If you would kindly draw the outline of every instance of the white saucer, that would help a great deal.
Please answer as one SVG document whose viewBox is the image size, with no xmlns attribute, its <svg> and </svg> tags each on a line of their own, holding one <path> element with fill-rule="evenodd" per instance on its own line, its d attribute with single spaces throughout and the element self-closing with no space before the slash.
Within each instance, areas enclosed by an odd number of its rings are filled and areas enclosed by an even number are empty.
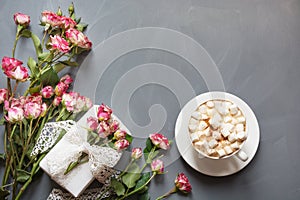
<svg viewBox="0 0 300 200">
<path fill-rule="evenodd" d="M 175 138 L 177 145 L 179 151 L 185 161 L 192 167 L 196 170 L 204 174 L 212 176 L 225 176 L 230 175 L 237 172 L 241 170 L 248 165 L 255 155 L 258 148 L 260 136 L 259 127 L 257 120 L 254 113 L 248 105 L 242 100 L 236 96 L 225 92 L 209 92 L 200 95 L 194 98 L 187 103 L 180 112 L 176 122 L 175 131 Z M 248 156 L 248 159 L 244 162 L 239 159 L 235 156 L 230 157 L 225 159 L 215 160 L 207 158 L 199 158 L 198 153 L 191 144 L 189 136 L 188 127 L 188 122 L 193 111 L 201 104 L 211 99 L 226 99 L 235 103 L 243 112 L 245 116 L 248 129 L 248 137 L 243 146 L 242 149 Z"/>
</svg>

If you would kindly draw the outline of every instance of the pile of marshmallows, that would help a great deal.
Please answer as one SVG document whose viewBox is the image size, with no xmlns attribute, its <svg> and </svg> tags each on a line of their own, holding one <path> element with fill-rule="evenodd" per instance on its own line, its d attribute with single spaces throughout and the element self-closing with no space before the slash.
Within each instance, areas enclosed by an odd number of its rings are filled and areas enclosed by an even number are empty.
<svg viewBox="0 0 300 200">
<path fill-rule="evenodd" d="M 200 105 L 194 112 L 193 112 L 189 121 L 189 126 L 188 126 L 191 139 L 194 147 L 199 151 L 210 157 L 219 158 L 230 155 L 240 149 L 242 144 L 246 140 L 247 136 L 246 129 L 246 121 L 245 117 L 241 111 L 238 106 L 231 102 L 226 100 L 210 100 Z"/>
</svg>

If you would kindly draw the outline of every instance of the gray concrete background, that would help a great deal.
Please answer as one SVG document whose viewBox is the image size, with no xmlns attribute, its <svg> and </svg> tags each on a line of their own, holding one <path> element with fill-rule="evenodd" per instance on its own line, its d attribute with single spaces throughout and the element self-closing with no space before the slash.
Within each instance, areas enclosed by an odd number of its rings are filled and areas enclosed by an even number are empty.
<svg viewBox="0 0 300 200">
<path fill-rule="evenodd" d="M 175 154 L 175 161 L 166 166 L 167 174 L 159 177 L 151 183 L 150 188 L 152 199 L 169 190 L 177 173 L 183 171 L 189 178 L 193 187 L 193 192 L 186 197 L 179 195 L 172 195 L 170 199 L 231 199 L 283 199 L 296 200 L 300 199 L 300 161 L 299 157 L 300 149 L 300 136 L 299 132 L 300 110 L 298 104 L 300 97 L 300 0 L 225 0 L 221 1 L 215 0 L 208 1 L 204 0 L 154 0 L 150 1 L 142 0 L 119 1 L 115 0 L 88 0 L 84 1 L 74 0 L 77 15 L 82 17 L 83 21 L 90 25 L 86 33 L 94 44 L 94 50 L 89 54 L 97 56 L 97 45 L 114 35 L 130 29 L 149 27 L 160 27 L 175 30 L 190 37 L 203 46 L 217 66 L 222 76 L 225 90 L 238 96 L 245 100 L 253 110 L 259 122 L 261 132 L 260 145 L 257 154 L 248 166 L 237 174 L 220 178 L 206 176 L 194 170 L 181 158 Z M 160 63 L 168 66 L 176 70 L 188 80 L 197 95 L 208 91 L 204 79 L 187 61 L 172 53 L 155 49 L 141 49 L 130 52 L 115 59 L 107 68 L 97 85 L 87 87 L 96 87 L 95 99 L 98 104 L 102 102 L 111 105 L 113 101 L 112 97 L 113 87 L 119 79 L 131 69 L 137 66 L 147 63 Z M 140 87 L 132 94 L 129 104 L 130 114 L 124 113 L 119 113 L 121 119 L 125 120 L 130 116 L 140 126 L 146 126 L 149 122 L 148 109 L 155 104 L 159 104 L 163 106 L 166 112 L 166 121 L 159 131 L 170 137 L 174 137 L 174 127 L 176 118 L 181 108 L 180 103 L 177 98 L 181 94 L 175 94 L 166 87 L 155 84 L 148 84 Z M 37 25 L 40 18 L 40 12 L 44 10 L 56 10 L 60 5 L 64 12 L 71 1 L 39 1 L 29 0 L 25 1 L 9 0 L 3 0 L 0 6 L 0 53 L 1 57 L 10 56 L 15 33 L 15 27 L 12 17 L 15 12 L 21 12 L 31 15 L 31 29 L 36 33 L 41 33 L 42 29 Z M 42 174 L 32 182 L 22 199 L 45 200 L 53 187 L 58 187 L 47 175 Z M 22 48 L 16 52 L 17 58 L 25 61 L 29 55 L 34 55 L 33 47 L 29 41 L 21 41 Z M 83 57 L 79 60 L 87 66 L 80 66 L 80 70 L 88 67 L 89 62 Z M 1 72 L 0 77 L 0 87 L 5 87 L 5 77 Z M 108 47 L 106 51 L 115 51 Z M 3 128 L 1 127 L 1 139 L 3 134 Z M 144 39 L 150 40 L 156 36 Z M 0 149 L 2 153 L 2 142 Z"/>
</svg>

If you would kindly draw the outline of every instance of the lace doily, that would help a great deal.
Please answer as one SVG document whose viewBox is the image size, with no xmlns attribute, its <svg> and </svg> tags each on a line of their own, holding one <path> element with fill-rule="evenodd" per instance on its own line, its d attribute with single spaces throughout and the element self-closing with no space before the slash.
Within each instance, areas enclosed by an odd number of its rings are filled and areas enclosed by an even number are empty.
<svg viewBox="0 0 300 200">
<path fill-rule="evenodd" d="M 75 128 L 76 122 L 71 120 L 66 120 L 68 121 L 53 122 L 49 122 L 45 124 L 39 137 L 37 142 L 34 147 L 33 151 L 31 152 L 31 156 L 37 155 L 38 154 L 43 153 L 49 150 L 56 142 L 59 136 L 63 130 L 67 132 L 71 130 L 73 128 Z"/>
</svg>

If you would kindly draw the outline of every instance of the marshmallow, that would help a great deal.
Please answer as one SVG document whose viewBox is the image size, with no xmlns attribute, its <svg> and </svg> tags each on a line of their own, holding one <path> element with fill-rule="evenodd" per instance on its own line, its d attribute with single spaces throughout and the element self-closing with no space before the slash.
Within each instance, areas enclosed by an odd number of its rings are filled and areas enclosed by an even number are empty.
<svg viewBox="0 0 300 200">
<path fill-rule="evenodd" d="M 238 133 L 239 132 L 244 131 L 244 125 L 242 124 L 236 124 L 235 129 Z"/>
<path fill-rule="evenodd" d="M 204 121 L 200 121 L 199 126 L 199 130 L 205 130 L 203 129 L 207 128 L 208 124 Z"/>
<path fill-rule="evenodd" d="M 198 125 L 199 123 L 199 121 L 193 118 L 191 118 L 189 122 L 190 125 Z"/>
<path fill-rule="evenodd" d="M 239 123 L 238 122 L 235 118 L 232 118 L 231 124 L 235 125 Z"/>
<path fill-rule="evenodd" d="M 222 138 L 221 133 L 217 131 L 213 131 L 212 133 L 212 137 L 217 140 L 223 139 Z"/>
<path fill-rule="evenodd" d="M 220 150 L 216 150 L 220 158 L 221 157 L 222 157 L 226 155 L 226 151 L 225 153 L 224 149 L 218 149 Z"/>
<path fill-rule="evenodd" d="M 199 140 L 199 136 L 197 132 L 195 132 L 191 134 L 190 137 L 193 143 L 194 142 L 195 142 Z"/>
<path fill-rule="evenodd" d="M 209 149 L 209 147 L 207 141 L 198 141 L 194 143 L 195 147 L 200 150 L 202 151 L 206 151 L 204 150 Z"/>
<path fill-rule="evenodd" d="M 207 107 L 212 108 L 214 107 L 214 102 L 212 101 L 208 101 L 206 104 Z"/>
<path fill-rule="evenodd" d="M 222 132 L 223 137 L 225 137 L 225 138 L 229 136 L 231 132 L 227 129 L 223 129 L 225 128 L 221 129 L 221 134 Z"/>
<path fill-rule="evenodd" d="M 200 138 L 207 135 L 205 133 L 204 131 L 197 131 L 196 133 L 198 134 L 198 138 L 202 139 Z"/>
<path fill-rule="evenodd" d="M 241 116 L 242 117 L 238 117 L 237 120 L 239 123 L 242 123 L 246 121 L 245 117 Z"/>
<path fill-rule="evenodd" d="M 222 125 L 222 129 L 226 129 L 230 131 L 231 132 L 233 132 L 234 128 L 234 127 L 235 126 L 230 123 L 225 123 L 223 124 Z"/>
<path fill-rule="evenodd" d="M 207 112 L 207 107 L 204 105 L 202 105 L 197 109 L 201 112 L 199 113 L 206 114 Z"/>
<path fill-rule="evenodd" d="M 232 149 L 239 149 L 240 147 L 239 143 L 237 141 L 235 142 L 230 145 Z"/>
<path fill-rule="evenodd" d="M 211 156 L 211 155 L 216 153 L 216 150 L 214 149 L 207 149 L 207 154 Z"/>
<path fill-rule="evenodd" d="M 232 102 L 226 101 L 225 104 L 225 105 L 228 109 L 232 104 Z"/>
<path fill-rule="evenodd" d="M 207 109 L 207 113 L 209 116 L 213 116 L 214 113 L 216 113 L 216 111 L 213 107 L 212 109 Z"/>
<path fill-rule="evenodd" d="M 229 107 L 230 114 L 235 115 L 238 113 L 238 109 L 236 105 L 234 104 Z"/>
<path fill-rule="evenodd" d="M 241 140 L 245 140 L 247 137 L 246 133 L 243 131 L 237 133 L 237 138 Z"/>
<path fill-rule="evenodd" d="M 232 117 L 228 116 L 225 116 L 227 117 L 223 117 L 225 118 L 223 119 L 225 123 L 231 122 L 232 121 Z"/>
<path fill-rule="evenodd" d="M 224 116 L 230 113 L 229 112 L 228 108 L 226 108 L 226 105 L 222 103 L 221 104 L 217 104 L 216 108 L 219 113 Z"/>
<path fill-rule="evenodd" d="M 203 120 L 207 120 L 209 118 L 208 115 L 204 114 L 201 114 L 201 119 Z"/>
<path fill-rule="evenodd" d="M 208 144 L 210 148 L 216 148 L 214 147 L 218 146 L 218 142 L 214 139 L 213 139 L 209 141 Z"/>
<path fill-rule="evenodd" d="M 191 116 L 195 119 L 198 120 L 202 119 L 201 118 L 201 113 L 197 111 L 196 111 L 194 112 L 193 112 Z"/>
<path fill-rule="evenodd" d="M 228 141 L 232 143 L 235 142 L 237 138 L 236 139 L 236 134 L 235 133 L 231 133 L 228 137 Z"/>
<path fill-rule="evenodd" d="M 224 149 L 227 155 L 231 154 L 233 151 L 231 147 L 229 146 L 225 146 Z"/>
<path fill-rule="evenodd" d="M 211 132 L 209 127 L 207 128 L 202 132 L 206 135 L 204 136 L 208 136 L 207 137 L 211 136 Z"/>
<path fill-rule="evenodd" d="M 194 132 L 197 131 L 198 126 L 196 125 L 191 124 L 187 127 L 189 127 L 190 132 Z"/>
</svg>

